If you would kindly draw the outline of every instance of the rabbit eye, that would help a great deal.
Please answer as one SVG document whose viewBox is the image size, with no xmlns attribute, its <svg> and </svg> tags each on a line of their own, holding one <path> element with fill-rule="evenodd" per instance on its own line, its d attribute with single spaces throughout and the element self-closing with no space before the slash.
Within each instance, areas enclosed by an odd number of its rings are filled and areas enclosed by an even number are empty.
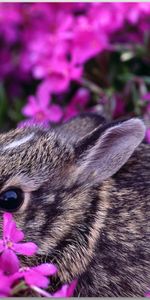
<svg viewBox="0 0 150 300">
<path fill-rule="evenodd" d="M 18 210 L 21 205 L 22 205 L 24 198 L 23 191 L 19 188 L 10 188 L 10 189 L 5 191 L 0 194 L 0 209 L 10 212 Z"/>
</svg>

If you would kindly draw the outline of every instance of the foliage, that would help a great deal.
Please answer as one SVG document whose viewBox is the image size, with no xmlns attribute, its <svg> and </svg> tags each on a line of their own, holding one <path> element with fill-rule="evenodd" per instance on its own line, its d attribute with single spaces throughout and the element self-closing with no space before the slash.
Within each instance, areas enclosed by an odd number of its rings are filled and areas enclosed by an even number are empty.
<svg viewBox="0 0 150 300">
<path fill-rule="evenodd" d="M 1 43 L 0 54 L 0 78 L 1 82 L 0 89 L 0 119 L 1 131 L 14 127 L 22 120 L 27 119 L 31 122 L 45 122 L 49 125 L 61 122 L 83 111 L 97 111 L 110 119 L 125 116 L 143 116 L 149 129 L 150 105 L 150 56 L 149 52 L 150 42 L 150 3 L 61 3 L 0 3 L 0 39 Z M 147 140 L 150 140 L 150 128 L 147 132 Z"/>
</svg>

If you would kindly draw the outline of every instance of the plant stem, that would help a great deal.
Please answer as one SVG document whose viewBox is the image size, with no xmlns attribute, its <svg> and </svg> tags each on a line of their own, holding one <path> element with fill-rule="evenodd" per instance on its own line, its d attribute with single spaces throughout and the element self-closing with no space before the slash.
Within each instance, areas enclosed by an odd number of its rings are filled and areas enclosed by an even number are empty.
<svg viewBox="0 0 150 300">
<path fill-rule="evenodd" d="M 12 295 L 14 295 L 23 290 L 26 290 L 27 288 L 27 286 L 26 286 L 24 281 L 20 281 L 22 282 L 18 282 L 20 283 L 18 284 L 12 289 L 11 294 Z"/>
<path fill-rule="evenodd" d="M 100 97 L 100 95 L 104 95 L 104 91 L 98 86 L 94 83 L 87 79 L 83 78 L 82 81 L 82 85 L 88 88 L 93 92 L 99 95 Z"/>
</svg>

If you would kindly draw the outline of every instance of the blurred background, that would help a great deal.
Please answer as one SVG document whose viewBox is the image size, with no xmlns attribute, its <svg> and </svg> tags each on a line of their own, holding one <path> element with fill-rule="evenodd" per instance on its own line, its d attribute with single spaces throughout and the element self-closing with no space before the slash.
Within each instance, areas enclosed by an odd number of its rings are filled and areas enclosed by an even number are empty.
<svg viewBox="0 0 150 300">
<path fill-rule="evenodd" d="M 65 3 L 0 3 L 0 132 L 26 124 L 41 123 L 49 126 L 61 123 L 82 112 L 95 111 L 105 116 L 110 120 L 116 118 L 138 116 L 143 117 L 147 125 L 147 134 L 146 139 L 150 144 L 150 3 Z"/>
</svg>

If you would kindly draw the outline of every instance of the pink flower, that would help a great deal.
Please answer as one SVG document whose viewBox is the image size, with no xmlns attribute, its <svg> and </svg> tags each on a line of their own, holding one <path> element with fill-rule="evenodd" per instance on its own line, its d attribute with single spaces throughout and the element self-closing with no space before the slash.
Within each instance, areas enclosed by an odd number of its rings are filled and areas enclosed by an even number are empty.
<svg viewBox="0 0 150 300">
<path fill-rule="evenodd" d="M 53 294 L 52 296 L 55 297 L 72 297 L 77 284 L 77 280 L 76 279 L 69 285 L 67 284 L 63 285 L 61 289 Z"/>
<path fill-rule="evenodd" d="M 110 34 L 113 33 L 118 30 L 121 29 L 124 24 L 124 20 L 125 16 L 124 11 L 124 3 L 92 3 L 91 9 L 89 10 L 88 15 L 89 20 L 93 23 L 96 28 L 97 26 L 98 31 L 103 34 L 105 33 L 109 39 Z"/>
<path fill-rule="evenodd" d="M 150 92 L 147 93 L 142 96 L 142 98 L 143 100 L 150 101 Z"/>
<path fill-rule="evenodd" d="M 90 100 L 90 94 L 88 90 L 84 88 L 80 88 L 76 93 L 74 97 L 71 100 L 67 107 L 66 107 L 64 119 L 65 121 L 74 116 L 83 111 Z"/>
<path fill-rule="evenodd" d="M 14 281 L 13 277 L 11 276 L 6 276 L 2 271 L 1 269 L 0 272 L 0 298 L 9 296 L 11 291 L 11 287 Z"/>
<path fill-rule="evenodd" d="M 44 60 L 44 57 L 41 62 L 37 64 L 33 68 L 34 77 L 38 79 L 46 78 L 45 83 L 49 87 L 49 91 L 52 93 L 56 93 L 57 94 L 65 91 L 69 86 L 71 80 L 79 81 L 82 75 L 82 66 L 67 61 L 64 57 L 59 57 L 59 56 L 52 59 L 50 60 L 49 58 Z"/>
<path fill-rule="evenodd" d="M 106 48 L 107 43 L 107 39 L 105 34 L 98 29 L 89 19 L 83 16 L 77 19 L 75 24 L 74 31 L 74 37 L 73 42 L 71 45 L 71 53 L 73 61 L 74 62 L 80 64 L 84 63 L 88 60 L 93 57 Z"/>
<path fill-rule="evenodd" d="M 122 14 L 123 12 L 124 16 L 128 21 L 129 22 L 134 25 L 138 24 L 139 27 L 140 25 L 140 19 L 141 19 L 147 15 L 150 11 L 150 7 L 149 3 L 134 3 L 130 2 L 132 3 L 123 3 L 122 8 L 123 6 Z M 139 25 L 138 23 L 139 21 Z"/>
<path fill-rule="evenodd" d="M 0 268 L 5 272 L 11 274 L 15 273 L 19 268 L 19 260 L 16 254 L 15 253 L 21 254 L 22 255 L 32 256 L 37 250 L 37 246 L 33 243 L 29 242 L 25 243 L 21 243 L 19 242 L 23 240 L 24 236 L 23 232 L 21 230 L 17 229 L 16 224 L 13 219 L 12 215 L 9 213 L 4 213 L 3 218 L 3 240 L 0 240 L 0 252 L 2 253 L 0 257 Z"/>
<path fill-rule="evenodd" d="M 47 276 L 51 276 L 55 274 L 57 272 L 57 268 L 52 264 L 48 263 L 45 263 L 35 267 L 27 267 L 19 269 L 19 271 L 15 273 L 13 278 L 15 279 L 19 279 L 23 278 L 28 286 L 32 287 L 47 288 L 49 283 L 49 278 L 48 280 Z"/>
<path fill-rule="evenodd" d="M 36 286 L 32 286 L 32 289 L 39 293 L 41 295 L 45 297 L 60 298 L 72 297 L 77 284 L 77 280 L 74 280 L 70 285 L 68 284 L 63 285 L 60 289 L 61 290 L 59 290 L 53 294 L 51 294 Z"/>
<path fill-rule="evenodd" d="M 32 119 L 37 123 L 50 122 L 48 121 L 54 122 L 58 122 L 61 120 L 62 116 L 62 110 L 59 105 L 54 104 L 50 104 L 51 99 L 50 98 L 50 91 L 49 82 L 46 81 L 39 85 L 36 95 L 36 97 L 34 96 L 29 96 L 28 101 L 28 102 L 24 107 L 22 111 L 23 114 L 28 117 Z"/>
<path fill-rule="evenodd" d="M 68 13 L 62 9 L 59 9 L 58 4 L 54 5 L 55 4 L 40 3 L 35 4 L 37 5 L 31 4 L 27 6 L 29 7 L 25 11 L 28 17 L 30 23 L 27 25 L 23 34 L 25 45 L 27 46 L 27 50 L 29 55 L 29 59 L 35 58 L 35 62 L 44 55 L 51 57 L 53 57 L 53 55 L 64 54 L 67 49 L 68 40 L 72 39 L 73 18 L 73 14 Z"/>
<path fill-rule="evenodd" d="M 150 292 L 149 292 L 145 294 L 145 297 L 149 297 L 150 299 Z"/>
<path fill-rule="evenodd" d="M 15 7 L 13 3 L 6 3 L 4 6 L 4 3 L 0 3 L 0 27 L 1 35 L 8 44 L 12 44 L 18 40 L 18 25 L 20 25 L 22 20 L 22 18 L 20 8 L 20 4 L 16 4 Z"/>
</svg>

